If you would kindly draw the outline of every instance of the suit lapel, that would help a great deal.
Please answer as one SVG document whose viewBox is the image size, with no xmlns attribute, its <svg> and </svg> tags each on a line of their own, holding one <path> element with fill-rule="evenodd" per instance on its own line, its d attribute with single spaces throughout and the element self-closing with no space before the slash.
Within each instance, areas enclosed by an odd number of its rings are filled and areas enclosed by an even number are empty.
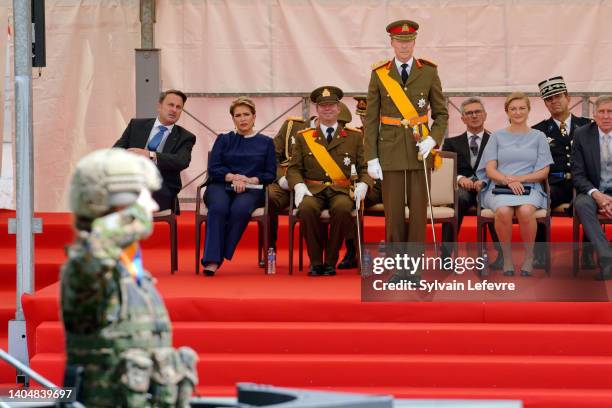
<svg viewBox="0 0 612 408">
<path fill-rule="evenodd" d="M 413 57 L 413 59 L 410 73 L 408 79 L 406 83 L 406 87 L 408 87 L 421 76 L 422 72 L 422 68 L 417 63 L 416 58 Z"/>
<path fill-rule="evenodd" d="M 149 119 L 145 124 L 145 126 L 141 127 L 141 131 L 137 133 L 137 140 L 135 141 L 136 145 L 135 147 L 139 147 L 145 149 L 146 149 L 147 144 L 148 140 L 156 119 Z"/>
<path fill-rule="evenodd" d="M 342 132 L 342 129 L 339 125 L 335 133 L 334 133 L 332 141 L 328 144 L 327 149 L 329 151 L 334 148 L 343 143 L 345 138 L 341 136 L 339 136 L 339 133 Z"/>
<path fill-rule="evenodd" d="M 570 132 L 569 134 L 571 138 L 572 137 L 574 133 L 575 129 L 576 129 L 579 127 L 577 122 L 577 118 L 572 113 L 571 117 Z"/>
<path fill-rule="evenodd" d="M 461 154 L 468 158 L 468 161 L 471 156 L 470 155 L 469 145 L 467 136 L 467 132 L 464 132 L 464 133 L 458 136 L 457 137 L 457 147 Z"/>
<path fill-rule="evenodd" d="M 475 170 L 478 168 L 484 149 L 485 148 L 489 138 L 489 134 L 485 129 L 480 145 L 479 150 L 473 169 Z"/>
<path fill-rule="evenodd" d="M 592 152 L 592 159 L 594 163 L 595 169 L 595 174 L 600 177 L 601 173 L 601 149 L 599 141 L 599 133 L 597 125 L 594 125 L 593 128 L 594 130 L 590 133 L 591 137 L 589 139 L 591 146 L 589 150 Z"/>
<path fill-rule="evenodd" d="M 401 78 L 401 77 L 398 71 L 395 58 L 393 60 L 392 58 L 390 69 L 389 76 L 399 83 L 403 88 L 403 84 Z"/>
<path fill-rule="evenodd" d="M 175 124 L 172 129 L 171 133 L 167 136 L 162 152 L 165 153 L 171 153 L 179 137 L 178 126 Z"/>
</svg>

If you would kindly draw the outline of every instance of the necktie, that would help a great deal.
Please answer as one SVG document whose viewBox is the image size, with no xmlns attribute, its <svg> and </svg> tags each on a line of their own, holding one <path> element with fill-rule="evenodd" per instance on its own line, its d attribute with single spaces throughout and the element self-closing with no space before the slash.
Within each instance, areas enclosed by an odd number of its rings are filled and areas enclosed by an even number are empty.
<svg viewBox="0 0 612 408">
<path fill-rule="evenodd" d="M 402 82 L 405 84 L 408 78 L 408 74 L 407 70 L 408 64 L 406 63 L 402 64 L 401 65 L 402 69 L 401 74 Z"/>
<path fill-rule="evenodd" d="M 333 135 L 334 129 L 332 127 L 328 127 L 326 130 L 327 135 L 326 138 L 329 145 L 333 139 Z"/>
<path fill-rule="evenodd" d="M 610 144 L 610 134 L 605 134 L 603 140 L 602 152 L 601 153 L 604 160 L 604 163 L 609 163 L 610 159 L 610 150 L 609 152 Z"/>
<path fill-rule="evenodd" d="M 470 138 L 470 142 L 469 147 L 471 151 L 472 155 L 476 157 L 478 154 L 478 145 L 477 143 L 478 135 L 471 135 Z"/>
<path fill-rule="evenodd" d="M 560 132 L 563 137 L 568 137 L 567 126 L 565 122 L 561 122 L 563 123 L 560 123 Z"/>
<path fill-rule="evenodd" d="M 156 151 L 160 144 L 163 138 L 164 133 L 167 131 L 167 127 L 161 125 L 157 128 L 159 129 L 158 133 L 154 135 L 147 145 L 147 149 L 150 151 Z"/>
</svg>

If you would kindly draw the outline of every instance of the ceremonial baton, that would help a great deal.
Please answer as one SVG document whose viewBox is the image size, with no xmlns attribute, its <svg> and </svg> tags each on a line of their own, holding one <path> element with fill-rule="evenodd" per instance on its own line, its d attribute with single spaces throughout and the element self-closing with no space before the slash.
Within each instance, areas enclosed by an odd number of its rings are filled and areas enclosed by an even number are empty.
<svg viewBox="0 0 612 408">
<path fill-rule="evenodd" d="M 360 220 L 359 215 L 361 210 L 363 206 L 363 203 L 360 203 L 356 218 L 357 233 L 359 260 L 361 266 L 362 258 L 361 233 L 360 232 Z M 351 173 L 350 178 L 353 184 L 354 191 L 356 191 L 356 187 L 358 176 L 355 165 L 353 163 L 351 166 Z M 357 198 L 355 195 L 356 202 L 357 204 Z"/>
</svg>

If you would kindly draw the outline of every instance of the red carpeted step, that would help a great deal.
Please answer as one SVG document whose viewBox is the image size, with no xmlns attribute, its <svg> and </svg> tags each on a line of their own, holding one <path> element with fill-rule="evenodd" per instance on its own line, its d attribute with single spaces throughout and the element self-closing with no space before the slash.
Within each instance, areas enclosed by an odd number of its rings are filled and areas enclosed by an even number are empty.
<svg viewBox="0 0 612 408">
<path fill-rule="evenodd" d="M 5 360 L 0 359 L 0 383 L 12 383 L 11 387 L 13 386 L 16 379 L 16 372 L 14 368 L 4 361 Z M 8 340 L 7 335 L 8 334 L 4 333 L 0 335 L 0 348 L 7 352 L 8 352 Z M 2 389 L 2 385 L 0 385 L 0 389 Z"/>
<path fill-rule="evenodd" d="M 302 353 L 357 354 L 394 354 L 405 348 L 408 340 L 410 353 L 427 354 L 535 355 L 600 356 L 612 356 L 612 325 L 556 325 L 460 323 L 344 323 L 318 322 L 308 323 L 286 322 L 173 322 L 174 346 L 189 346 L 200 352 L 213 353 L 261 353 L 298 354 Z M 36 329 L 36 349 L 38 353 L 64 353 L 63 329 L 60 322 L 45 322 Z"/>
<path fill-rule="evenodd" d="M 198 370 L 201 383 L 209 385 L 230 385 L 239 382 L 252 382 L 294 387 L 315 387 L 319 386 L 342 387 L 441 387 L 466 388 L 579 388 L 608 390 L 612 388 L 612 357 L 525 356 L 421 355 L 285 354 L 199 354 Z M 31 366 L 53 381 L 60 381 L 64 363 L 64 355 L 40 352 L 31 359 Z"/>
<path fill-rule="evenodd" d="M 524 408 L 541 408 L 545 407 L 566 408 L 599 408 L 612 406 L 612 390 L 564 389 L 552 389 L 471 388 L 467 389 L 459 388 L 442 388 L 390 387 L 312 387 L 311 389 L 326 391 L 349 392 L 376 395 L 392 395 L 396 398 L 409 399 L 421 399 L 425 398 L 440 399 L 468 399 L 501 400 L 522 400 Z M 205 397 L 236 397 L 236 386 L 215 386 L 199 385 L 196 389 L 195 395 Z M 435 406 L 433 401 L 430 406 Z"/>
</svg>

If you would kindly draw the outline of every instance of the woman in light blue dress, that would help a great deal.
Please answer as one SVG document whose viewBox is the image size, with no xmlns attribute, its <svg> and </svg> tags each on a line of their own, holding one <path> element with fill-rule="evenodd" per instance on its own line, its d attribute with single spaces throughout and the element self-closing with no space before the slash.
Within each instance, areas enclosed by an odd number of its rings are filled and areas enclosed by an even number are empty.
<svg viewBox="0 0 612 408">
<path fill-rule="evenodd" d="M 527 121 L 530 108 L 529 98 L 519 91 L 508 95 L 504 106 L 510 122 L 508 127 L 497 131 L 492 134 L 484 150 L 477 172 L 477 177 L 486 182 L 481 192 L 481 206 L 495 211 L 495 226 L 504 256 L 504 275 L 509 276 L 515 275 L 511 252 L 512 218 L 516 216 L 519 224 L 521 236 L 525 246 L 525 257 L 521 269 L 521 276 L 530 276 L 533 269 L 533 250 L 537 226 L 535 216 L 536 209 L 547 207 L 547 196 L 540 183 L 547 178 L 550 165 L 553 161 L 546 137 L 543 133 L 528 126 Z M 493 190 L 496 186 L 509 188 L 513 194 L 493 194 Z M 529 195 L 523 195 L 526 186 L 532 187 Z"/>
</svg>

